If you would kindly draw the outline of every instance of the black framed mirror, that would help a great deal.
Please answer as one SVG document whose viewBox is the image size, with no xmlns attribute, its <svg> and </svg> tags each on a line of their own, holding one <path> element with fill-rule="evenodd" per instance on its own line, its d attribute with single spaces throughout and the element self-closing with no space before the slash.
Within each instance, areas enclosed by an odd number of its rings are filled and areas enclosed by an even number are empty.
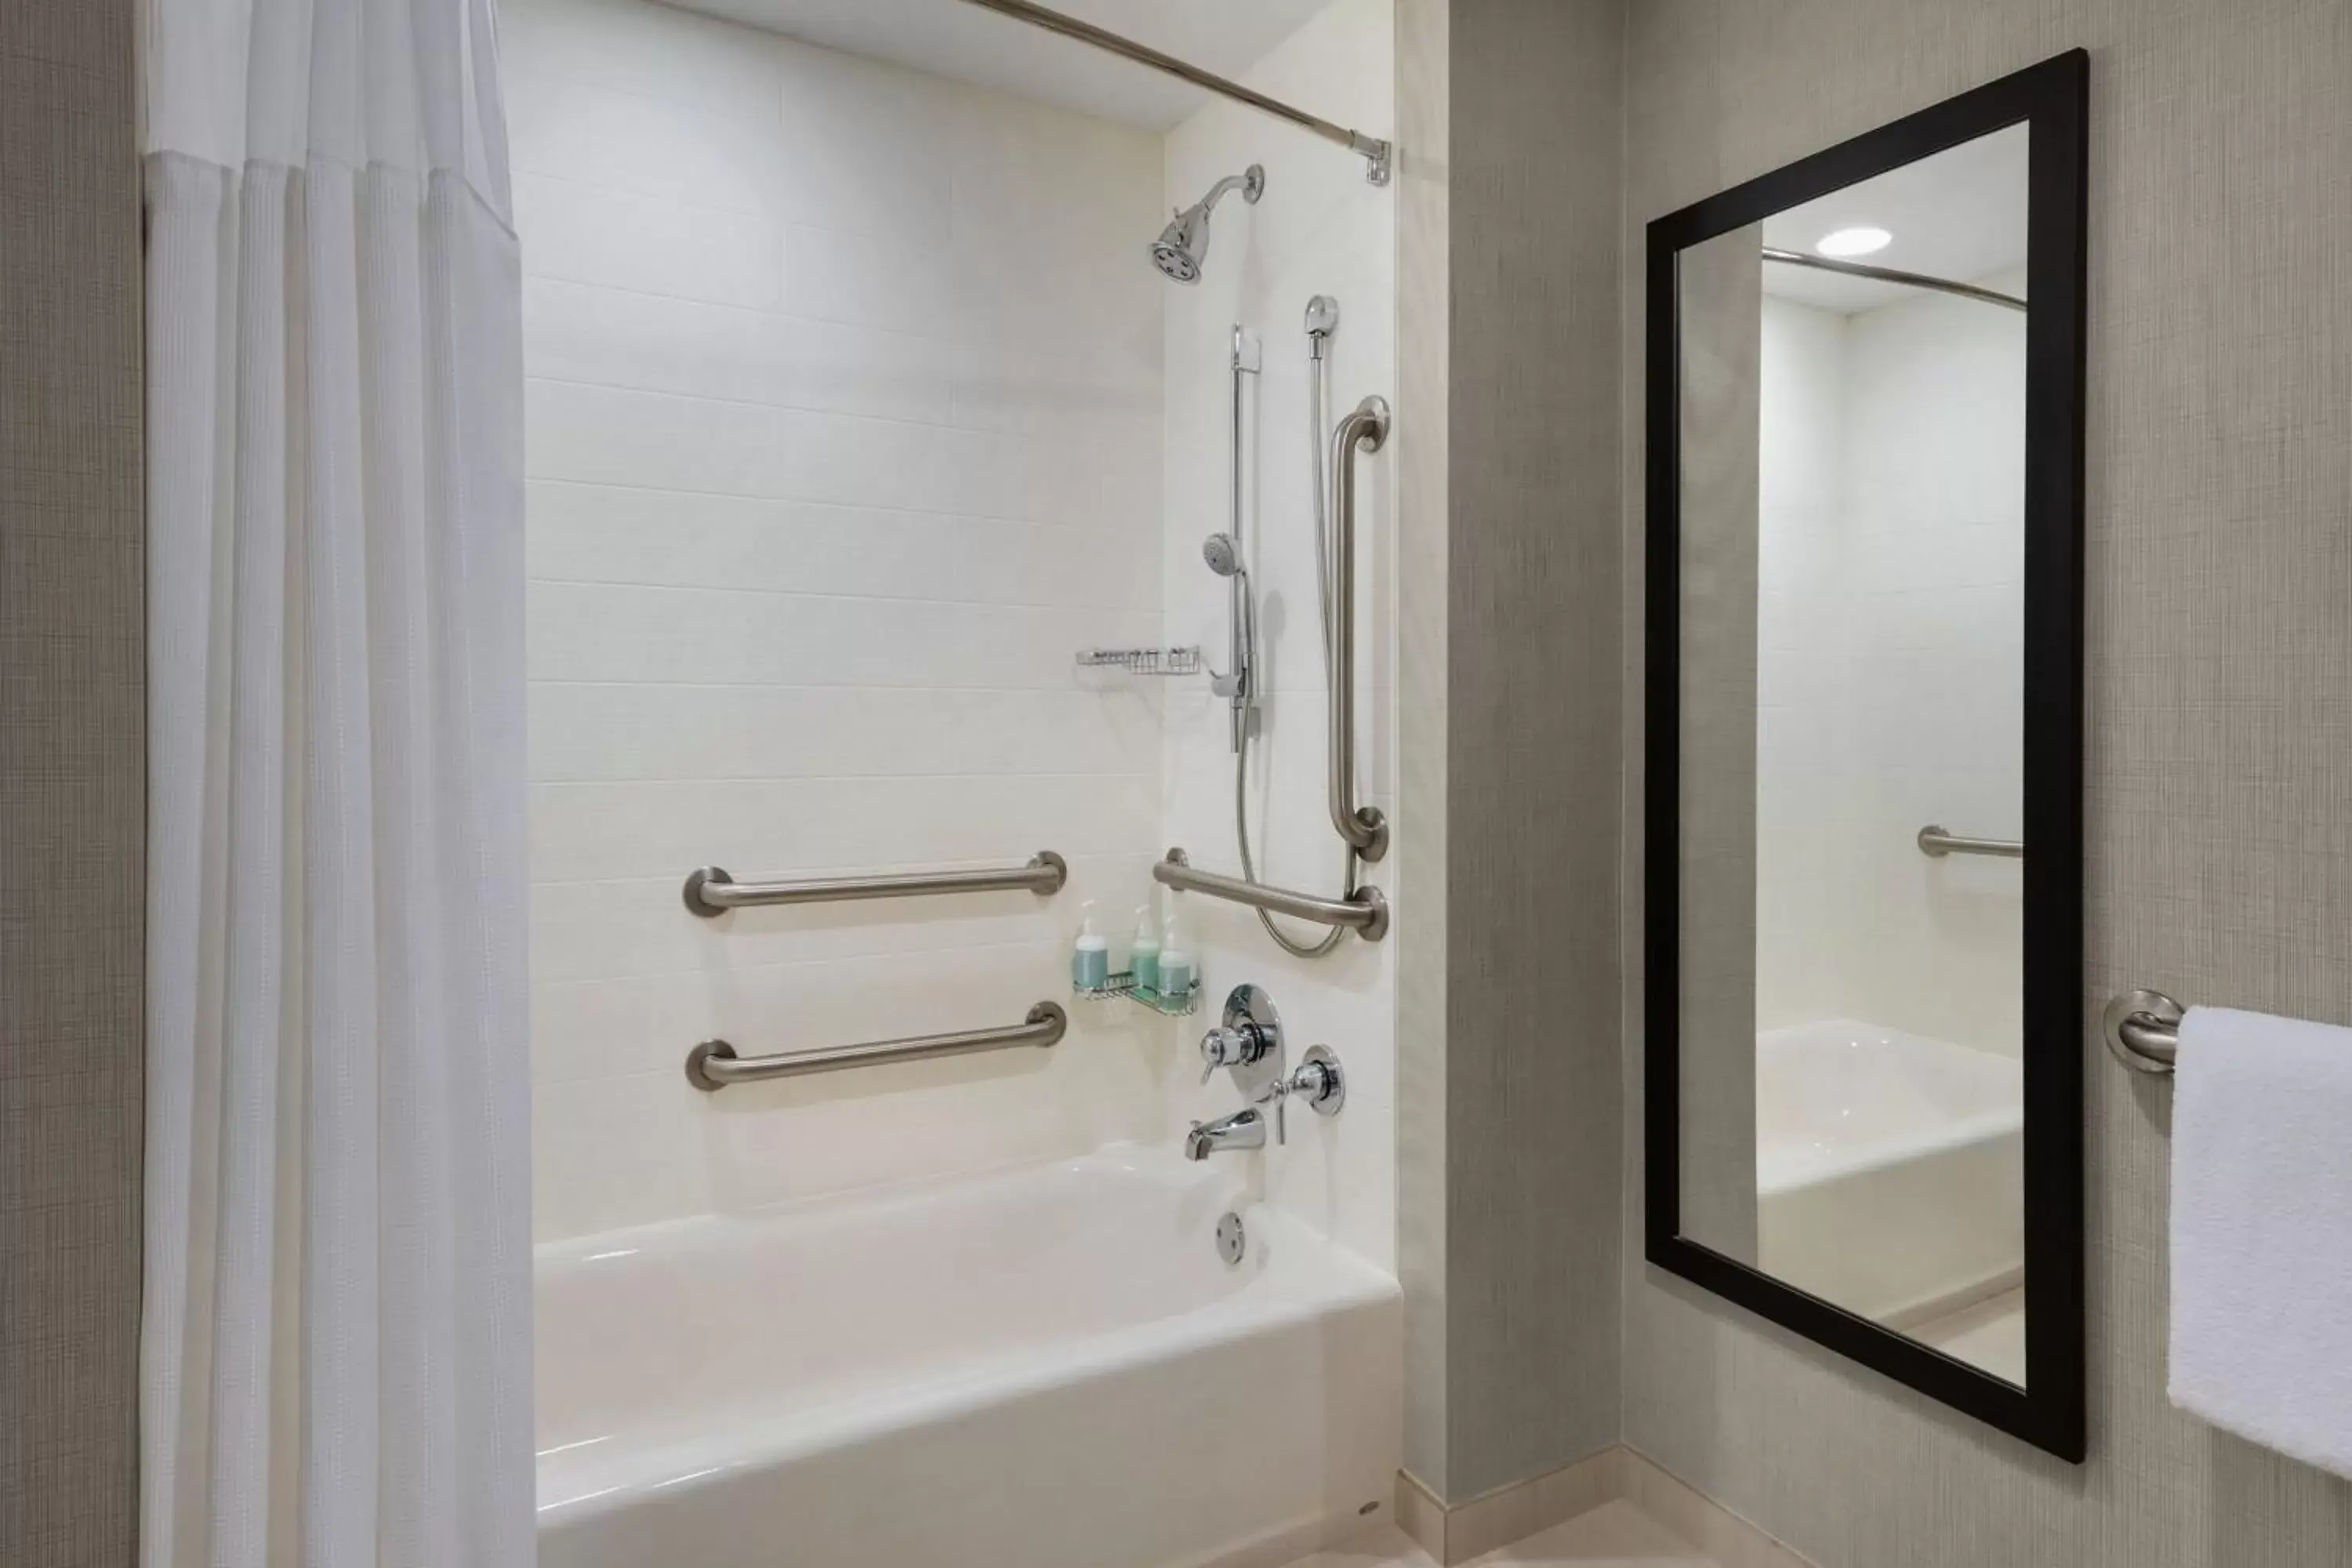
<svg viewBox="0 0 2352 1568">
<path fill-rule="evenodd" d="M 1961 95 L 1652 222 L 1646 266 L 1645 1247 L 1650 1262 L 2055 1455 L 2080 1461 L 2084 1443 L 2082 913 L 2082 583 L 2086 55 L 2074 50 Z"/>
</svg>

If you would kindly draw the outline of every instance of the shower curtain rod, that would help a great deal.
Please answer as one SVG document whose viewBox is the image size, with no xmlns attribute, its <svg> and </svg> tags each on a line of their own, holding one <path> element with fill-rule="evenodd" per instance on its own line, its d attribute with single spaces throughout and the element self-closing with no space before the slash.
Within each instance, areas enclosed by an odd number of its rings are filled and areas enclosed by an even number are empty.
<svg viewBox="0 0 2352 1568">
<path fill-rule="evenodd" d="M 1286 121 L 1346 147 L 1367 159 L 1366 179 L 1375 186 L 1390 183 L 1393 144 L 1311 114 L 1155 49 L 1074 17 L 1024 0 L 963 0 L 967 3 L 1107 51 Z"/>
<path fill-rule="evenodd" d="M 1765 246 L 1761 257 L 1766 260 L 1942 292 L 2021 311 L 2028 310 L 2028 302 L 2023 299 L 1972 285 L 1927 275 L 1847 260 L 1832 259 Z"/>
</svg>

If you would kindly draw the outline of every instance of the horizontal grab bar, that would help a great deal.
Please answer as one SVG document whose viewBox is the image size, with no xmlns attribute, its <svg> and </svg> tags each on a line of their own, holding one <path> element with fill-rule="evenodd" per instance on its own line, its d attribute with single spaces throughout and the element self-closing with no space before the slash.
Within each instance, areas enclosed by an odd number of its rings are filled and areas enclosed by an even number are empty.
<svg viewBox="0 0 2352 1568">
<path fill-rule="evenodd" d="M 684 902 L 692 914 L 711 919 L 732 909 L 1026 889 L 1042 896 L 1056 893 L 1066 882 L 1067 869 L 1065 858 L 1051 850 L 1039 852 L 1023 866 L 967 870 L 750 882 L 736 882 L 725 869 L 708 866 L 690 874 L 684 886 Z"/>
<path fill-rule="evenodd" d="M 1193 868 L 1182 848 L 1171 848 L 1165 859 L 1154 866 L 1151 873 L 1156 882 L 1180 890 L 1192 891 L 1322 924 L 1353 929 L 1367 941 L 1381 941 L 1389 927 L 1389 907 L 1379 889 L 1362 886 L 1347 899 L 1331 899 L 1277 888 Z"/>
<path fill-rule="evenodd" d="M 1934 858 L 1955 854 L 2015 858 L 2022 858 L 2026 850 L 2022 842 L 1954 835 L 1938 825 L 1929 825 L 1919 829 L 1916 841 L 1921 852 Z"/>
<path fill-rule="evenodd" d="M 696 1089 L 712 1092 L 730 1085 L 794 1077 L 855 1067 L 947 1056 L 1012 1047 L 1050 1047 L 1064 1037 L 1067 1021 L 1064 1008 L 1050 1000 L 1034 1005 L 1022 1025 L 846 1046 L 809 1051 L 740 1058 L 730 1042 L 718 1038 L 696 1046 L 687 1057 L 686 1075 Z"/>
</svg>

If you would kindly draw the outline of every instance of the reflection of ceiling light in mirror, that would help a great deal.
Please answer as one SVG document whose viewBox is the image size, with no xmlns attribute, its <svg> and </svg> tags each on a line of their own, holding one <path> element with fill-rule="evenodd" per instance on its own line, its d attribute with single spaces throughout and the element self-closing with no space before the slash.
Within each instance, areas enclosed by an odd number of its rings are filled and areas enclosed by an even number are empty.
<svg viewBox="0 0 2352 1568">
<path fill-rule="evenodd" d="M 1892 235 L 1885 229 L 1869 226 L 1860 226 L 1837 230 L 1821 238 L 1814 247 L 1819 254 L 1834 258 L 1866 255 L 1878 251 L 1890 244 Z"/>
</svg>

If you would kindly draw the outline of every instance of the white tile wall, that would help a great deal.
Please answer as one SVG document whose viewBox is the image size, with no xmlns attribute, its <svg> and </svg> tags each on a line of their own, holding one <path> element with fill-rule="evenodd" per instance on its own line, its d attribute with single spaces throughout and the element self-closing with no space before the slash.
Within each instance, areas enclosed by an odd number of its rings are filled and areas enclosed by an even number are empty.
<svg viewBox="0 0 2352 1568">
<path fill-rule="evenodd" d="M 526 279 L 537 1230 L 547 1238 L 1168 1134 L 1172 1026 L 1075 1008 L 1072 1035 L 1050 1053 L 1010 1052 L 699 1095 L 682 1077 L 685 1050 L 716 1034 L 753 1053 L 1004 1022 L 1067 988 L 1067 950 L 1084 899 L 1125 921 L 1164 841 L 1159 695 L 1074 673 L 1079 646 L 1161 639 L 1161 284 L 1139 253 L 1162 219 L 1160 139 L 635 0 L 510 0 L 501 14 Z M 1045 847 L 1070 858 L 1073 884 L 1050 902 L 1023 894 L 744 912 L 710 924 L 683 911 L 679 880 L 704 862 L 745 874 L 1019 860 Z"/>
<path fill-rule="evenodd" d="M 1919 854 L 1913 836 L 1930 822 L 1969 835 L 2015 839 L 2021 831 L 2023 319 L 1945 296 L 1925 296 L 1846 317 L 1770 297 L 1764 303 L 1759 700 L 1759 1027 L 1842 1016 L 2013 1054 L 2021 1047 L 2021 876 L 2017 861 Z M 2021 275 L 1990 281 L 2021 293 Z"/>
<path fill-rule="evenodd" d="M 1252 759 L 1251 818 L 1262 879 L 1336 894 L 1343 868 L 1326 807 L 1326 714 L 1314 569 L 1304 305 L 1315 292 L 1337 297 L 1343 318 L 1333 344 L 1332 418 L 1370 393 L 1395 396 L 1394 191 L 1369 186 L 1355 155 L 1221 101 L 1192 116 L 1167 138 L 1168 206 L 1191 204 L 1216 179 L 1256 161 L 1266 169 L 1266 195 L 1254 208 L 1231 196 L 1219 207 L 1202 283 L 1171 291 L 1166 314 L 1167 415 L 1165 604 L 1171 641 L 1202 643 L 1222 663 L 1226 634 L 1226 586 L 1201 563 L 1202 537 L 1228 524 L 1229 331 L 1237 321 L 1260 335 L 1264 369 L 1249 390 L 1245 537 L 1260 596 L 1266 693 Z M 1349 1100 L 1339 1118 L 1291 1117 L 1289 1145 L 1263 1156 L 1267 1194 L 1383 1268 L 1394 1267 L 1394 941 L 1370 945 L 1350 936 L 1325 958 L 1298 960 L 1277 950 L 1247 910 L 1193 897 L 1181 914 L 1213 993 L 1251 980 L 1273 992 L 1297 1049 L 1320 1040 L 1339 1052 L 1349 1079 Z M 1393 122 L 1393 16 L 1391 0 L 1336 0 L 1246 75 L 1249 84 L 1384 137 Z M 1399 836 L 1416 828 L 1394 816 L 1394 533 L 1390 457 L 1361 460 L 1358 552 L 1358 742 L 1360 798 L 1388 813 Z M 1165 781 L 1168 838 L 1206 868 L 1237 872 L 1226 705 L 1198 686 L 1170 698 Z M 1181 1061 L 1168 1080 L 1188 1117 L 1223 1113 L 1238 1101 L 1224 1076 L 1202 1089 Z M 1365 879 L 1385 886 L 1387 867 L 1373 866 Z"/>
</svg>

